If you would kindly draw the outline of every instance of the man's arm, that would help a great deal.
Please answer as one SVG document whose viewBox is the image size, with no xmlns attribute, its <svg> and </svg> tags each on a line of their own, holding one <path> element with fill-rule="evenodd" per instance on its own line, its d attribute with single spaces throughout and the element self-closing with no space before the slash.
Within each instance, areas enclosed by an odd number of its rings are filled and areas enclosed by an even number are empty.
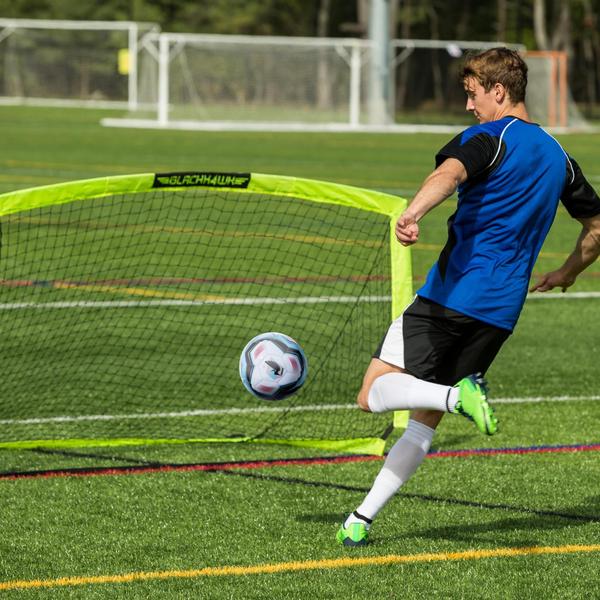
<svg viewBox="0 0 600 600">
<path fill-rule="evenodd" d="M 418 241 L 419 233 L 418 221 L 432 209 L 454 193 L 459 185 L 467 179 L 467 172 L 462 162 L 454 158 L 447 158 L 440 166 L 427 177 L 409 206 L 398 219 L 395 230 L 398 241 L 405 246 L 411 245 Z"/>
<path fill-rule="evenodd" d="M 556 287 L 561 287 L 563 292 L 574 283 L 579 274 L 596 260 L 600 254 L 600 214 L 590 218 L 578 219 L 582 224 L 583 228 L 579 236 L 574 250 L 559 269 L 545 274 L 538 279 L 537 283 L 530 288 L 530 292 L 538 291 L 543 292 L 548 291 Z"/>
</svg>

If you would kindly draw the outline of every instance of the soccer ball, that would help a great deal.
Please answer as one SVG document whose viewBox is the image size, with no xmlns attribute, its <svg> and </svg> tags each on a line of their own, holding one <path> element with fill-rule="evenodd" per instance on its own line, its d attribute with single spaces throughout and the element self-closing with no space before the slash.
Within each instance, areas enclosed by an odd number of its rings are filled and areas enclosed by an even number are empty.
<svg viewBox="0 0 600 600">
<path fill-rule="evenodd" d="M 249 341 L 241 353 L 239 365 L 240 376 L 245 388 L 258 398 L 269 400 L 281 400 L 296 392 L 303 384 L 306 378 L 308 368 L 306 356 L 298 343 L 287 335 L 275 332 L 269 332 L 258 335 Z"/>
</svg>

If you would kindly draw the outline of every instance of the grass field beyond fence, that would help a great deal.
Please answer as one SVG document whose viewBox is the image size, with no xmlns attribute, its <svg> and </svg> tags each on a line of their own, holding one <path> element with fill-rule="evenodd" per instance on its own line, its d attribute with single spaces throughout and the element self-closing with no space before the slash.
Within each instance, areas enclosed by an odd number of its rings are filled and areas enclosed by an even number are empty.
<svg viewBox="0 0 600 600">
<path fill-rule="evenodd" d="M 353 551 L 337 546 L 334 537 L 339 521 L 360 502 L 382 463 L 374 457 L 349 458 L 298 448 L 258 445 L 185 445 L 112 448 L 0 450 L 0 596 L 10 598 L 377 598 L 533 598 L 600 598 L 600 453 L 600 385 L 597 374 L 600 351 L 600 264 L 594 264 L 561 298 L 527 300 L 520 322 L 488 374 L 501 428 L 499 435 L 484 439 L 467 420 L 447 416 L 437 432 L 430 457 L 374 523 L 371 546 Z M 0 192 L 84 178 L 134 173 L 196 170 L 258 172 L 314 178 L 381 190 L 410 198 L 433 165 L 433 157 L 449 136 L 425 135 L 205 133 L 103 129 L 97 123 L 108 112 L 1 107 L 3 142 L 0 148 Z M 445 241 L 446 221 L 457 205 L 452 198 L 422 221 L 422 239 L 413 251 L 414 285 L 417 289 Z M 536 266 L 537 274 L 557 267 L 573 247 L 579 228 L 562 207 Z M 595 189 L 600 190 L 599 135 L 564 135 L 558 139 L 577 160 Z M 40 392 L 37 384 L 28 389 L 26 372 L 18 403 L 26 403 Z M 9 406 L 15 400 L 6 390 L 0 401 Z M 35 361 L 23 364 L 23 370 L 36 371 Z M 248 406 L 258 405 L 249 395 Z"/>
</svg>

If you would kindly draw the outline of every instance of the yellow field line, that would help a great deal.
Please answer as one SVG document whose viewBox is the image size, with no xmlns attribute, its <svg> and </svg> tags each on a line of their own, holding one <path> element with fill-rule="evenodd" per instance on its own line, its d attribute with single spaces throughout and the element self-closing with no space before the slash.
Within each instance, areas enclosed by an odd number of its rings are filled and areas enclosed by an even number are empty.
<svg viewBox="0 0 600 600">
<path fill-rule="evenodd" d="M 0 181 L 3 181 L 15 183 L 27 183 L 31 185 L 31 182 L 34 181 L 46 183 L 53 182 L 61 182 L 64 180 L 56 176 L 48 175 L 29 175 L 7 174 L 0 174 Z M 15 191 L 11 189 L 10 191 Z"/>
<path fill-rule="evenodd" d="M 142 233 L 180 234 L 203 237 L 234 238 L 255 238 L 270 237 L 274 239 L 313 244 L 318 243 L 346 246 L 359 246 L 377 248 L 382 246 L 384 242 L 376 240 L 334 238 L 327 236 L 310 236 L 287 233 L 269 233 L 232 231 L 228 230 L 203 230 L 187 227 L 180 227 L 114 224 L 101 222 L 86 221 L 86 225 L 101 228 L 119 228 L 129 232 Z M 50 220 L 19 215 L 9 217 L 15 222 L 42 225 L 57 225 L 60 223 Z M 423 243 L 419 243 L 411 248 L 413 252 L 427 251 L 440 252 L 444 245 Z M 569 255 L 564 252 L 541 251 L 539 255 L 542 258 L 565 258 Z"/>
<path fill-rule="evenodd" d="M 174 227 L 170 226 L 134 224 L 130 225 L 96 221 L 85 221 L 83 225 L 90 227 L 112 229 L 120 229 L 127 232 L 150 234 L 177 234 L 199 237 L 238 238 L 260 239 L 266 237 L 272 239 L 312 244 L 317 243 L 346 246 L 359 246 L 373 248 L 378 248 L 383 246 L 385 242 L 378 240 L 372 240 L 356 238 L 335 238 L 330 236 L 304 235 L 289 233 L 283 233 L 252 231 L 245 232 L 237 230 L 219 230 L 199 229 L 188 227 Z M 8 217 L 8 221 L 35 225 L 56 226 L 70 225 L 70 223 L 49 219 L 33 217 L 18 214 Z M 75 223 L 76 228 L 81 224 Z"/>
<path fill-rule="evenodd" d="M 28 161 L 11 159 L 0 161 L 0 165 L 11 168 L 16 167 L 38 168 L 47 169 L 57 169 L 74 170 L 79 172 L 84 171 L 96 171 L 105 174 L 110 171 L 119 171 L 128 174 L 135 172 L 142 172 L 148 169 L 141 167 L 118 165 L 107 165 L 93 164 L 93 165 L 78 163 L 60 163 L 33 161 Z"/>
<path fill-rule="evenodd" d="M 221 230 L 202 230 L 186 227 L 151 226 L 147 225 L 126 225 L 87 221 L 86 225 L 96 227 L 118 228 L 137 233 L 154 233 L 177 234 L 205 237 L 234 238 L 260 238 L 268 236 L 274 239 L 306 243 L 320 243 L 333 245 L 352 246 L 359 245 L 365 247 L 372 247 L 377 248 L 383 245 L 382 241 L 374 240 L 334 238 L 326 236 L 310 236 L 287 233 L 276 234 L 272 233 L 248 232 Z M 10 218 L 15 222 L 42 225 L 57 225 L 57 222 L 45 219 L 17 215 Z M 443 245 L 423 243 L 419 243 L 411 248 L 413 252 L 430 251 L 438 253 L 443 249 Z M 542 258 L 566 258 L 568 254 L 564 252 L 541 251 L 539 255 Z"/>
<path fill-rule="evenodd" d="M 144 288 L 112 286 L 104 285 L 80 285 L 75 283 L 61 282 L 55 282 L 53 287 L 57 289 L 71 289 L 92 292 L 110 293 L 137 296 L 167 299 L 180 300 L 207 301 L 222 302 L 228 299 L 224 296 L 204 294 L 200 295 L 188 293 L 174 292 L 163 292 Z"/>
<path fill-rule="evenodd" d="M 502 548 L 483 550 L 470 550 L 458 552 L 424 553 L 409 555 L 390 555 L 366 557 L 347 557 L 343 558 L 285 562 L 259 565 L 207 567 L 199 569 L 144 572 L 136 572 L 119 575 L 112 575 L 81 577 L 67 577 L 43 580 L 20 580 L 0 582 L 0 591 L 23 589 L 64 587 L 82 585 L 125 583 L 142 581 L 223 576 L 241 576 L 282 573 L 312 570 L 325 570 L 366 566 L 378 566 L 427 562 L 439 562 L 461 560 L 476 560 L 490 558 L 600 552 L 600 544 L 590 545 L 537 546 L 530 547 Z"/>
</svg>

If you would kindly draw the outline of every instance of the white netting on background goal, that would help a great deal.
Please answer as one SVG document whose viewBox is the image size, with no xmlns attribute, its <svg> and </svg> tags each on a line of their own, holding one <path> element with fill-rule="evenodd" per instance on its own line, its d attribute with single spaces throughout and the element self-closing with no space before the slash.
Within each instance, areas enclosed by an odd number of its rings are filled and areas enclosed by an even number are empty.
<svg viewBox="0 0 600 600">
<path fill-rule="evenodd" d="M 388 123 L 374 128 L 369 125 L 369 85 L 373 50 L 369 41 L 353 39 L 286 38 L 282 37 L 164 34 L 149 37 L 145 53 L 140 54 L 140 97 L 152 111 L 131 119 L 106 119 L 105 124 L 116 126 L 169 127 L 186 129 L 313 130 L 327 129 L 352 130 L 410 130 L 412 126 L 443 130 L 462 127 L 472 123 L 472 117 L 466 112 L 464 91 L 458 76 L 465 55 L 504 44 L 497 42 L 427 40 L 393 40 L 390 47 Z M 570 96 L 566 82 L 566 66 L 561 53 L 526 53 L 523 45 L 512 45 L 524 53 L 530 69 L 529 104 L 534 119 L 544 126 L 581 128 L 586 125 Z"/>
<path fill-rule="evenodd" d="M 361 117 L 369 43 L 361 40 L 345 39 L 279 38 L 275 37 L 174 34 L 161 34 L 148 41 L 140 58 L 140 95 L 148 104 L 155 103 L 157 120 L 164 124 L 174 121 L 231 122 L 252 122 L 359 123 Z"/>
<path fill-rule="evenodd" d="M 538 52 L 526 52 L 525 57 L 528 68 L 527 104 L 529 113 L 532 120 L 546 126 L 552 127 L 578 129 L 586 129 L 589 125 L 579 110 L 573 99 L 568 85 L 567 56 L 565 52 L 551 51 L 542 51 Z"/>
<path fill-rule="evenodd" d="M 497 46 L 502 42 L 423 40 L 392 40 L 389 51 L 388 101 L 385 122 L 372 126 L 372 75 L 377 72 L 372 42 L 353 38 L 312 38 L 161 33 L 159 26 L 151 23 L 14 19 L 0 19 L 0 103 L 123 108 L 131 113 L 125 118 L 102 120 L 104 125 L 215 130 L 352 130 L 411 131 L 411 126 L 444 130 L 460 127 L 473 122 L 465 111 L 464 91 L 457 77 L 465 53 Z M 529 68 L 528 105 L 533 119 L 546 127 L 586 129 L 587 124 L 571 97 L 567 82 L 567 62 L 564 52 L 524 52 Z"/>
<path fill-rule="evenodd" d="M 127 22 L 40 20 L 28 19 L 0 19 L 0 100 L 6 104 L 20 104 L 109 107 L 136 109 L 138 100 L 137 59 L 140 45 L 147 33 L 159 31 L 155 24 Z"/>
</svg>

